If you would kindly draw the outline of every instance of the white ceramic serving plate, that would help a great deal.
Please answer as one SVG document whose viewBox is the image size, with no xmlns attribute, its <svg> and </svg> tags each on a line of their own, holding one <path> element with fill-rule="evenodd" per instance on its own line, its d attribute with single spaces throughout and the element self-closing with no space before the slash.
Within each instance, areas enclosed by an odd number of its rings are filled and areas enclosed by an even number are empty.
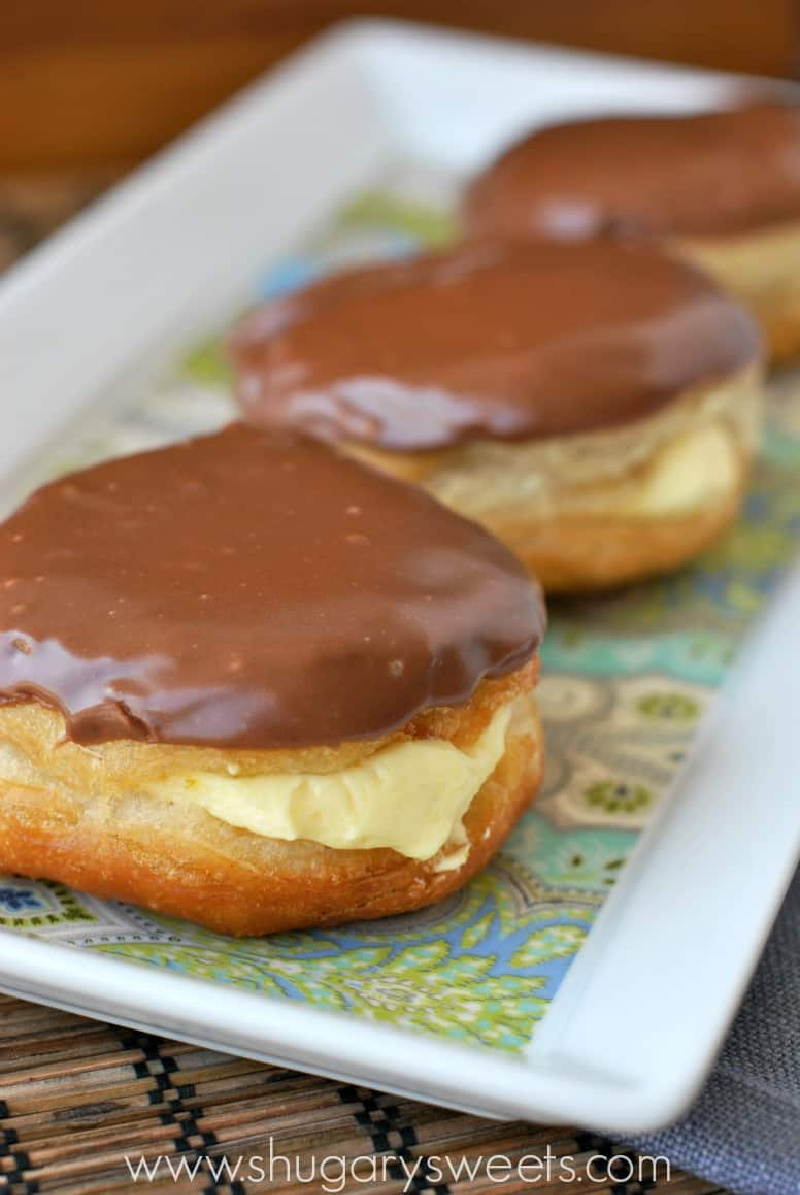
<svg viewBox="0 0 800 1195">
<path fill-rule="evenodd" d="M 641 839 L 524 1058 L 470 1048 L 343 1016 L 0 931 L 0 988 L 27 998 L 240 1053 L 491 1115 L 572 1121 L 618 1132 L 647 1131 L 677 1117 L 698 1090 L 741 996 L 800 853 L 798 710 L 800 706 L 800 568 L 794 569 L 744 653 L 673 795 Z M 610 108 L 685 109 L 720 102 L 740 83 L 729 78 L 376 23 L 344 25 L 253 87 L 131 178 L 6 276 L 0 287 L 0 478 L 9 482 L 137 358 L 176 343 L 187 326 L 226 308 L 258 267 L 307 232 L 323 215 L 398 158 L 424 159 L 461 173 L 474 168 L 514 132 L 538 120 Z"/>
</svg>

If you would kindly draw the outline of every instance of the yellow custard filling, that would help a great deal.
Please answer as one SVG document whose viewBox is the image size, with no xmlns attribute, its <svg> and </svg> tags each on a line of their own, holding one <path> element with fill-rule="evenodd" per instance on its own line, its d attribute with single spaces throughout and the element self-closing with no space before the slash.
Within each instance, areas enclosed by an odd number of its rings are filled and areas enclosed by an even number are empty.
<svg viewBox="0 0 800 1195">
<path fill-rule="evenodd" d="M 740 468 L 737 448 L 729 429 L 719 424 L 712 424 L 685 433 L 662 448 L 652 465 L 624 497 L 619 508 L 621 512 L 644 516 L 666 515 L 699 508 L 715 498 L 729 493 L 737 486 Z"/>
<path fill-rule="evenodd" d="M 527 516 L 547 518 L 562 516 L 613 516 L 657 518 L 699 509 L 736 491 L 741 467 L 741 449 L 735 431 L 722 418 L 681 430 L 654 449 L 647 460 L 626 464 L 623 454 L 616 476 L 608 468 L 615 460 L 612 437 L 607 439 L 606 475 L 592 478 L 581 447 L 564 439 L 543 445 L 480 443 L 461 465 L 426 477 L 423 482 L 442 502 L 479 521 L 508 516 L 523 507 Z"/>
<path fill-rule="evenodd" d="M 359 764 L 331 774 L 269 774 L 233 778 L 204 772 L 172 777 L 147 785 L 147 792 L 157 797 L 198 806 L 218 819 L 261 836 L 288 841 L 303 839 L 338 849 L 390 848 L 409 858 L 424 860 L 433 857 L 449 841 L 461 838 L 461 821 L 471 802 L 502 758 L 513 702 L 501 707 L 475 742 L 463 749 L 443 740 L 413 740 L 386 746 Z"/>
</svg>

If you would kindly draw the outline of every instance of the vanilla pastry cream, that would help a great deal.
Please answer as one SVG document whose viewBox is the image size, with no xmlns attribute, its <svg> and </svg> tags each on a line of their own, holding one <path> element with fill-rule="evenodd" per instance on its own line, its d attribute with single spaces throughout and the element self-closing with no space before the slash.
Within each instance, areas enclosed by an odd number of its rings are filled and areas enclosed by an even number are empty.
<svg viewBox="0 0 800 1195">
<path fill-rule="evenodd" d="M 390 848 L 409 858 L 424 860 L 435 856 L 448 841 L 459 840 L 462 819 L 474 797 L 502 758 L 513 702 L 498 709 L 487 727 L 473 743 L 462 749 L 447 741 L 421 739 L 390 744 L 357 765 L 329 774 L 268 774 L 240 777 L 203 773 L 173 776 L 148 785 L 147 793 L 161 799 L 198 806 L 220 820 L 264 837 L 288 841 L 304 839 L 336 849 Z"/>
<path fill-rule="evenodd" d="M 416 457 L 417 470 L 411 474 L 443 503 L 476 520 L 490 523 L 494 516 L 508 517 L 524 500 L 526 518 L 548 518 L 554 515 L 657 518 L 688 513 L 731 493 L 738 485 L 742 454 L 753 454 L 760 438 L 761 406 L 756 384 L 750 377 L 712 390 L 698 399 L 690 396 L 648 420 L 641 421 L 631 427 L 583 435 L 519 443 L 503 443 L 487 440 L 465 445 L 447 454 Z M 377 463 L 391 469 L 394 460 L 385 453 Z M 375 458 L 371 452 L 362 450 L 358 454 L 367 460 Z"/>
<path fill-rule="evenodd" d="M 621 495 L 616 507 L 619 512 L 644 517 L 657 517 L 691 511 L 728 494 L 739 482 L 739 448 L 729 428 L 718 423 L 686 432 L 663 448 L 641 478 L 632 484 L 630 495 Z"/>
<path fill-rule="evenodd" d="M 531 511 L 547 512 L 550 507 L 563 513 L 654 518 L 690 512 L 729 493 L 736 486 L 739 472 L 740 447 L 732 428 L 721 421 L 680 432 L 633 471 L 616 479 L 606 479 L 565 489 L 549 486 L 546 474 L 539 474 L 523 460 L 514 461 L 515 453 L 504 446 L 506 459 L 492 478 L 482 477 L 486 485 L 475 486 L 475 475 L 465 470 L 446 471 L 426 479 L 427 488 L 441 501 L 478 520 L 491 517 L 492 512 L 513 505 L 524 492 Z M 570 469 L 567 478 L 575 476 Z"/>
</svg>

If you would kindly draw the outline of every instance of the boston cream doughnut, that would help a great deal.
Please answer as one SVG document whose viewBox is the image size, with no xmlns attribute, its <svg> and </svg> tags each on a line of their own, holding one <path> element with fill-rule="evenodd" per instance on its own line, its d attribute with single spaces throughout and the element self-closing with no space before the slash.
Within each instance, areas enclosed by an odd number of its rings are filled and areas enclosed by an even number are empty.
<svg viewBox="0 0 800 1195">
<path fill-rule="evenodd" d="M 622 239 L 654 238 L 708 269 L 718 280 L 749 304 L 762 320 L 773 355 L 786 356 L 800 352 L 800 109 L 766 102 L 758 105 L 692 116 L 633 116 L 585 120 L 541 128 L 508 149 L 467 191 L 464 206 L 465 228 L 473 234 L 548 237 L 570 240 L 603 237 Z"/>
<path fill-rule="evenodd" d="M 459 887 L 491 858 L 536 791 L 542 762 L 540 729 L 531 695 L 544 616 L 539 592 L 510 553 L 483 530 L 438 505 L 431 497 L 302 437 L 232 426 L 216 435 L 102 464 L 43 487 L 0 530 L 0 870 L 59 880 L 107 898 L 124 899 L 226 932 L 249 934 L 402 912 L 425 906 Z"/>
<path fill-rule="evenodd" d="M 736 513 L 758 431 L 759 334 L 752 316 L 694 268 L 648 248 L 530 242 L 471 244 L 443 254 L 338 275 L 253 313 L 232 341 L 238 399 L 246 418 L 258 424 L 291 426 L 328 440 L 398 476 L 421 483 L 447 505 L 484 524 L 508 544 L 551 591 L 600 588 L 673 568 L 691 558 L 725 529 Z"/>
</svg>

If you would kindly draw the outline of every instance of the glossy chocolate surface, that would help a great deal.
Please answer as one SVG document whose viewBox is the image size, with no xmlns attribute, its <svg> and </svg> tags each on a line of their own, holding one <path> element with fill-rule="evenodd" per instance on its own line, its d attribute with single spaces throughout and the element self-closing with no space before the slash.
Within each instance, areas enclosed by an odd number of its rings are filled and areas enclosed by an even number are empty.
<svg viewBox="0 0 800 1195">
<path fill-rule="evenodd" d="M 466 703 L 481 679 L 518 669 L 533 655 L 542 634 L 544 618 L 540 595 L 511 553 L 480 528 L 446 510 L 422 492 L 340 456 L 324 446 L 286 433 L 271 434 L 234 424 L 220 433 L 156 451 L 111 461 L 45 486 L 0 528 L 0 701 L 14 703 L 32 698 L 64 711 L 70 739 L 84 745 L 116 739 L 252 748 L 322 745 L 379 736 L 400 727 L 422 708 Z"/>
<path fill-rule="evenodd" d="M 691 116 L 637 116 L 594 119 L 544 127 L 511 147 L 468 188 L 464 204 L 464 224 L 471 233 L 550 237 L 567 240 L 600 237 L 684 236 L 704 239 L 738 234 L 800 220 L 800 108 L 771 104 L 757 105 Z"/>
<path fill-rule="evenodd" d="M 359 442 L 397 450 L 437 449 L 477 438 L 523 439 L 541 438 L 625 424 L 651 414 L 688 389 L 726 378 L 758 359 L 761 345 L 754 318 L 698 271 L 655 250 L 594 243 L 475 243 L 398 264 L 380 265 L 335 276 L 254 312 L 233 337 L 237 397 L 246 419 L 257 424 L 294 427 L 328 440 Z"/>
</svg>

